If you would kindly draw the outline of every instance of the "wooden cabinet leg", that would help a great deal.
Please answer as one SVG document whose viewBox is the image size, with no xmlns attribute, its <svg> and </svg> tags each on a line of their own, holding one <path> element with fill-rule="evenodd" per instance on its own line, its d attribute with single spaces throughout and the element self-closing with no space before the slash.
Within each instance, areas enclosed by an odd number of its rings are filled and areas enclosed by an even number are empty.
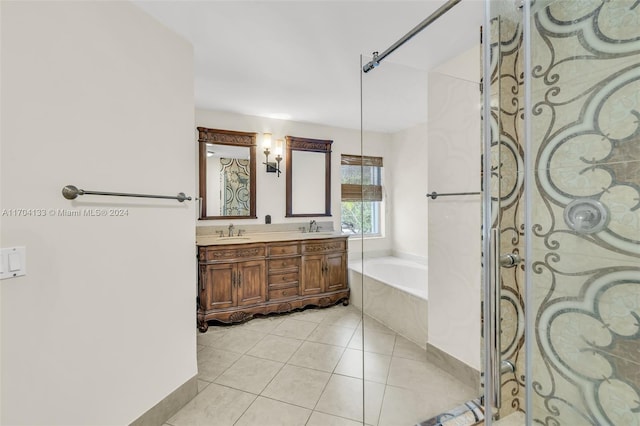
<svg viewBox="0 0 640 426">
<path fill-rule="evenodd" d="M 198 328 L 200 332 L 205 333 L 208 329 L 209 325 L 207 321 L 205 320 L 198 320 Z"/>
</svg>

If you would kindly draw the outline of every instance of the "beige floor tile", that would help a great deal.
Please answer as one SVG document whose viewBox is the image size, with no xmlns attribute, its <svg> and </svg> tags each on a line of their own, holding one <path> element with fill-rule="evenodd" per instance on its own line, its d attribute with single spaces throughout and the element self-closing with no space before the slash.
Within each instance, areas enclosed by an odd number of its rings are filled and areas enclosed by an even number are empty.
<svg viewBox="0 0 640 426">
<path fill-rule="evenodd" d="M 197 388 L 198 386 L 197 392 L 199 393 L 203 391 L 210 383 L 210 382 L 198 379 L 197 382 Z"/>
<path fill-rule="evenodd" d="M 398 387 L 436 396 L 445 394 L 448 397 L 450 406 L 443 408 L 447 409 L 455 406 L 477 397 L 477 391 L 468 386 L 429 362 L 392 357 L 387 384 Z"/>
<path fill-rule="evenodd" d="M 362 399 L 363 393 L 362 379 L 359 379 L 333 374 L 322 395 L 316 407 L 316 411 L 343 417 L 357 421 L 362 421 L 363 408 L 363 403 Z M 369 424 L 377 424 L 383 397 L 384 389 L 384 384 L 365 381 L 365 422 Z"/>
<path fill-rule="evenodd" d="M 210 384 L 200 393 L 172 417 L 167 422 L 174 426 L 205 426 L 213 425 L 220 426 L 233 425 L 251 404 L 255 400 L 256 396 L 248 393 L 214 384 Z"/>
<path fill-rule="evenodd" d="M 452 405 L 448 405 L 450 400 L 447 396 L 447 390 L 441 389 L 439 394 L 425 394 L 412 390 L 390 386 L 386 386 L 379 422 L 378 426 L 412 425 L 427 420 L 456 406 L 456 404 Z"/>
<path fill-rule="evenodd" d="M 393 352 L 395 341 L 395 335 L 391 334 L 375 332 L 369 332 L 365 330 L 364 339 L 364 350 L 367 352 L 373 352 L 387 355 L 391 355 Z M 349 343 L 348 348 L 362 350 L 362 341 L 363 337 L 361 333 L 356 332 Z"/>
<path fill-rule="evenodd" d="M 324 325 L 320 324 L 307 338 L 306 340 L 338 346 L 346 347 L 354 333 L 353 329 L 334 325 Z"/>
<path fill-rule="evenodd" d="M 365 370 L 364 372 L 366 380 L 381 383 L 386 383 L 391 360 L 391 356 L 368 352 L 364 352 L 364 362 Z M 334 371 L 335 374 L 339 374 L 357 378 L 363 378 L 363 352 L 355 349 L 346 349 Z"/>
<path fill-rule="evenodd" d="M 403 337 L 398 335 L 396 338 L 393 354 L 394 357 L 398 357 L 416 360 L 426 360 L 427 358 L 426 350 L 420 347 L 413 342 Z"/>
<path fill-rule="evenodd" d="M 272 334 L 284 337 L 294 338 L 301 339 L 306 339 L 317 326 L 316 323 L 305 321 L 286 318 L 280 325 L 274 329 L 271 333 Z"/>
<path fill-rule="evenodd" d="M 242 329 L 247 330 L 265 333 L 268 333 L 272 331 L 285 320 L 285 317 L 259 317 L 251 320 L 241 325 Z"/>
<path fill-rule="evenodd" d="M 304 342 L 301 346 L 288 361 L 288 364 L 329 372 L 332 372 L 337 364 L 345 348 L 313 342 Z"/>
<path fill-rule="evenodd" d="M 264 390 L 261 395 L 273 399 L 307 408 L 313 409 L 318 401 L 331 375 L 330 373 L 291 365 L 285 365 Z"/>
<path fill-rule="evenodd" d="M 235 426 L 304 426 L 309 418 L 311 411 L 303 408 L 259 396 L 235 424 Z"/>
<path fill-rule="evenodd" d="M 362 423 L 351 420 L 341 417 L 335 416 L 328 414 L 314 411 L 308 421 L 306 426 L 362 426 Z"/>
<path fill-rule="evenodd" d="M 319 323 L 323 321 L 330 312 L 330 308 L 310 308 L 301 311 L 292 313 L 289 317 L 293 319 L 297 319 L 306 321 L 310 322 Z"/>
<path fill-rule="evenodd" d="M 245 353 L 266 336 L 262 333 L 239 328 L 230 330 L 220 338 L 211 341 L 210 346 L 218 349 L 240 353 Z"/>
<path fill-rule="evenodd" d="M 227 386 L 252 393 L 259 394 L 275 376 L 282 367 L 283 363 L 263 359 L 245 355 L 243 355 L 237 362 L 230 367 L 215 380 L 215 383 Z"/>
<path fill-rule="evenodd" d="M 208 346 L 197 344 L 197 352 L 199 352 Z"/>
<path fill-rule="evenodd" d="M 241 354 L 227 351 L 220 350 L 210 347 L 208 347 L 197 354 L 198 362 L 198 378 L 209 382 L 213 381 L 229 367 L 235 362 L 237 361 Z"/>
<path fill-rule="evenodd" d="M 342 307 L 342 309 L 333 309 L 323 320 L 321 324 L 328 325 L 328 324 L 340 326 L 349 328 L 356 329 L 360 323 L 362 318 L 362 314 L 357 309 L 349 307 Z"/>
<path fill-rule="evenodd" d="M 211 346 L 211 343 L 218 340 L 227 333 L 230 327 L 224 327 L 210 326 L 207 332 L 203 333 L 197 332 L 197 344 L 204 346 Z"/>
<path fill-rule="evenodd" d="M 303 342 L 302 340 L 289 338 L 273 335 L 268 335 L 259 342 L 251 349 L 246 353 L 249 355 L 281 362 L 286 362 L 301 345 Z"/>
</svg>

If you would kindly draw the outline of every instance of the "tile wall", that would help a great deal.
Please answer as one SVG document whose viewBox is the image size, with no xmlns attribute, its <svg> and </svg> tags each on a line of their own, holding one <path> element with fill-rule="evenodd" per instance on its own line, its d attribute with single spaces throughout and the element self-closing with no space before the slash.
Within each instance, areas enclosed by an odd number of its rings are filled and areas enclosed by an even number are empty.
<svg viewBox="0 0 640 426">
<path fill-rule="evenodd" d="M 533 420 L 542 424 L 565 425 L 640 425 L 640 0 L 611 0 L 607 1 L 565 0 L 560 1 L 538 1 L 533 4 L 532 31 L 533 158 L 535 186 L 532 202 L 533 284 L 534 299 L 527 307 L 535 310 L 533 369 Z M 566 224 L 564 216 L 567 206 L 576 200 L 591 200 L 602 204 L 608 217 L 602 230 L 592 233 L 577 233 Z"/>
</svg>

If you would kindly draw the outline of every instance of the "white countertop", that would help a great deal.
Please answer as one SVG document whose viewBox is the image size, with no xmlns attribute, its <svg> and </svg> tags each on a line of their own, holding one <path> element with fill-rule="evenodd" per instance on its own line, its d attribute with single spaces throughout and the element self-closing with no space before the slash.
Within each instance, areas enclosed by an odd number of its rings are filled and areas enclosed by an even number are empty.
<svg viewBox="0 0 640 426">
<path fill-rule="evenodd" d="M 348 236 L 336 231 L 307 232 L 305 233 L 297 231 L 298 232 L 279 232 L 257 233 L 252 233 L 240 236 L 228 237 L 221 237 L 217 235 L 200 235 L 196 236 L 196 246 L 202 246 L 237 244 L 244 244 L 264 242 L 273 242 L 298 240 L 321 239 L 343 237 Z"/>
</svg>

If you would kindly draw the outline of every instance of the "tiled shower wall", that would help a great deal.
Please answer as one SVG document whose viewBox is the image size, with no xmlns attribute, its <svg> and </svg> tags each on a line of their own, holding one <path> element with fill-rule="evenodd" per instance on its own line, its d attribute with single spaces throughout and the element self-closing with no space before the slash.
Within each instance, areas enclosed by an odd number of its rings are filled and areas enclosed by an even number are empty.
<svg viewBox="0 0 640 426">
<path fill-rule="evenodd" d="M 532 109 L 533 177 L 536 189 L 532 199 L 533 289 L 534 299 L 526 307 L 535 311 L 534 347 L 533 359 L 533 420 L 546 425 L 640 425 L 640 0 L 584 0 L 538 1 L 533 4 L 532 35 Z M 589 234 L 578 233 L 569 228 L 563 216 L 567 205 L 577 199 L 595 200 L 603 204 L 609 217 L 603 230 Z"/>
</svg>

